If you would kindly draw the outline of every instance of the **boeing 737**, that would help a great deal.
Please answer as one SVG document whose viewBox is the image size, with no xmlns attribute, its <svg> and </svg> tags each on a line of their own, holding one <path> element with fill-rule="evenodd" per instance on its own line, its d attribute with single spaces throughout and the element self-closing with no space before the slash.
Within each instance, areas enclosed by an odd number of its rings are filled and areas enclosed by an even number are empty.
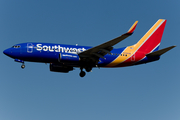
<svg viewBox="0 0 180 120">
<path fill-rule="evenodd" d="M 141 64 L 155 61 L 159 60 L 161 55 L 175 47 L 176 46 L 172 46 L 159 50 L 160 43 L 163 33 L 165 27 L 166 21 L 165 19 L 159 19 L 150 29 L 136 44 L 129 46 L 115 49 L 113 46 L 133 34 L 134 31 L 137 25 L 138 21 L 136 21 L 128 31 L 128 32 L 116 38 L 104 43 L 97 46 L 93 47 L 74 45 L 57 44 L 49 43 L 36 43 L 32 42 L 17 44 L 3 51 L 4 54 L 12 58 L 17 62 L 22 63 L 21 68 L 25 68 L 24 61 L 34 62 L 49 63 L 50 65 L 50 71 L 67 73 L 75 68 L 80 68 L 80 76 L 83 77 L 85 76 L 86 72 L 90 72 L 94 67 L 100 68 L 101 67 L 111 68 L 118 67 L 123 67 L 137 65 Z M 82 70 L 85 69 L 85 71 Z"/>
</svg>

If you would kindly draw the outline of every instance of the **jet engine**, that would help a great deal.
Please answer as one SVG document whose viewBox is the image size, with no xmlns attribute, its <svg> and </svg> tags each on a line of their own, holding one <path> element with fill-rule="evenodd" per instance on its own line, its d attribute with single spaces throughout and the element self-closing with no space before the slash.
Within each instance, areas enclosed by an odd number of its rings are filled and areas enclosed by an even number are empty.
<svg viewBox="0 0 180 120">
<path fill-rule="evenodd" d="M 59 56 L 59 62 L 79 62 L 80 61 L 80 57 L 76 54 L 66 53 L 60 53 Z"/>
<path fill-rule="evenodd" d="M 55 72 L 59 72 L 68 73 L 68 72 L 73 70 L 73 67 L 69 66 L 63 66 L 59 64 L 55 64 L 51 63 L 50 66 L 50 71 Z"/>
</svg>

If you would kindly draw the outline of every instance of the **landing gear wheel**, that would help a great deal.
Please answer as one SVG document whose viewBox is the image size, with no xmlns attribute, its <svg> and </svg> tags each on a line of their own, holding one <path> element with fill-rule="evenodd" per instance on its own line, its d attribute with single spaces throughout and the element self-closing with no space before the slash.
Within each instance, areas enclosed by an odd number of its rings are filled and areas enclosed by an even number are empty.
<svg viewBox="0 0 180 120">
<path fill-rule="evenodd" d="M 92 69 L 92 67 L 87 67 L 85 68 L 86 72 L 90 72 Z"/>
<path fill-rule="evenodd" d="M 21 64 L 21 68 L 24 69 L 25 67 L 24 63 L 22 66 Z"/>
<path fill-rule="evenodd" d="M 79 75 L 81 76 L 79 77 L 83 77 L 87 74 L 83 71 L 81 71 Z"/>
</svg>

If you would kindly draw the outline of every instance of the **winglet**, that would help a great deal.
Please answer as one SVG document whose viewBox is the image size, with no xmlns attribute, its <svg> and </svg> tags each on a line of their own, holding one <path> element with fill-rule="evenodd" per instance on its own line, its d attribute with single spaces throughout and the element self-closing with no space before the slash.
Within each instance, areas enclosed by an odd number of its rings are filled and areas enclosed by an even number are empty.
<svg viewBox="0 0 180 120">
<path fill-rule="evenodd" d="M 132 34 L 134 31 L 137 25 L 138 21 L 135 21 L 135 22 L 128 31 L 127 33 Z"/>
</svg>

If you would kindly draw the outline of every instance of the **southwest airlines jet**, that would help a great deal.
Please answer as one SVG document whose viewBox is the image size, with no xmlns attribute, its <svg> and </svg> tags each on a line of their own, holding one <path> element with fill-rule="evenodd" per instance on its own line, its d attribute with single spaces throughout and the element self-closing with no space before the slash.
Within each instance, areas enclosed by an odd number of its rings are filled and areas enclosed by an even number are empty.
<svg viewBox="0 0 180 120">
<path fill-rule="evenodd" d="M 123 67 L 141 64 L 155 61 L 160 59 L 160 56 L 176 46 L 172 46 L 159 50 L 159 48 L 166 22 L 167 21 L 163 19 L 159 19 L 150 29 L 136 44 L 129 46 L 115 49 L 113 46 L 133 34 L 134 31 L 138 22 L 137 20 L 128 31 L 128 32 L 116 38 L 104 43 L 97 46 L 93 47 L 74 45 L 57 44 L 49 43 L 34 43 L 32 42 L 17 44 L 12 47 L 7 49 L 3 51 L 4 54 L 12 58 L 17 62 L 23 63 L 22 64 L 21 68 L 25 68 L 24 61 L 37 62 L 46 63 L 50 63 L 50 71 L 67 73 L 70 71 L 74 70 L 74 66 L 80 68 L 80 77 L 84 77 L 86 73 L 83 70 L 84 68 L 87 73 L 91 71 L 93 67 L 99 67 L 97 68 L 104 67 L 108 68 L 119 67 Z"/>
</svg>

